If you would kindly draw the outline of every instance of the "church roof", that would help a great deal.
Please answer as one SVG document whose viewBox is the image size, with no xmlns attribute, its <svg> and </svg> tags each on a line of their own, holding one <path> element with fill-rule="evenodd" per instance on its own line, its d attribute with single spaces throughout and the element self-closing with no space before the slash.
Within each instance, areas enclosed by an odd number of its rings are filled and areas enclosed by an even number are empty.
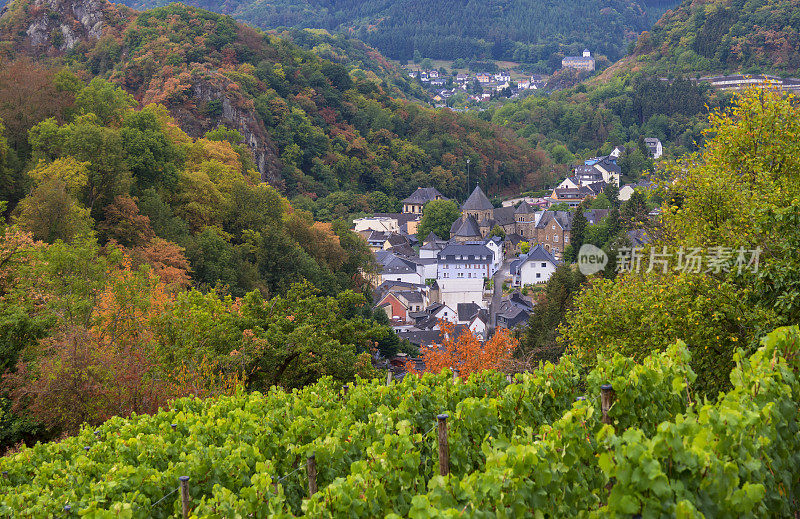
<svg viewBox="0 0 800 519">
<path fill-rule="evenodd" d="M 477 184 L 475 189 L 470 196 L 465 202 L 462 207 L 462 211 L 474 210 L 472 211 L 489 210 L 494 208 L 491 202 L 478 185 Z"/>
<path fill-rule="evenodd" d="M 528 201 L 524 201 L 515 209 L 515 214 L 529 214 L 535 212 L 531 206 L 526 202 Z"/>
<path fill-rule="evenodd" d="M 454 236 L 463 237 L 470 237 L 481 236 L 479 225 L 471 215 L 465 218 L 457 230 L 454 234 Z"/>
</svg>

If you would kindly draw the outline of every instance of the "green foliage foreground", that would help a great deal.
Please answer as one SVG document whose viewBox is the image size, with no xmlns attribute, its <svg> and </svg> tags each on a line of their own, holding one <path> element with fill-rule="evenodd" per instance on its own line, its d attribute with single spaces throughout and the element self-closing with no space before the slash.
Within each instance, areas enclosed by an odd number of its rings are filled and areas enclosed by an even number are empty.
<svg viewBox="0 0 800 519">
<path fill-rule="evenodd" d="M 518 517 L 526 515 L 558 517 L 740 517 L 792 517 L 800 491 L 800 439 L 798 421 L 800 329 L 782 327 L 767 336 L 752 356 L 737 355 L 731 377 L 732 389 L 714 401 L 696 401 L 692 395 L 693 373 L 687 348 L 680 342 L 638 364 L 627 357 L 601 358 L 587 377 L 574 357 L 565 356 L 557 366 L 547 363 L 509 383 L 501 373 L 489 372 L 454 382 L 449 373 L 405 378 L 399 385 L 363 380 L 345 392 L 329 379 L 293 392 L 276 390 L 211 400 L 182 399 L 158 414 L 111 419 L 96 430 L 86 429 L 62 442 L 35 446 L 0 460 L 0 468 L 8 474 L 0 480 L 0 516 L 33 517 L 61 515 L 66 504 L 77 514 L 95 517 L 166 517 L 180 514 L 178 493 L 157 501 L 177 487 L 177 476 L 189 475 L 193 517 Z M 450 476 L 437 475 L 436 414 L 449 412 Z M 601 423 L 599 391 L 601 383 L 613 383 L 617 398 L 609 413 L 612 424 Z M 316 453 L 319 492 L 308 499 L 303 467 L 308 454 Z"/>
</svg>

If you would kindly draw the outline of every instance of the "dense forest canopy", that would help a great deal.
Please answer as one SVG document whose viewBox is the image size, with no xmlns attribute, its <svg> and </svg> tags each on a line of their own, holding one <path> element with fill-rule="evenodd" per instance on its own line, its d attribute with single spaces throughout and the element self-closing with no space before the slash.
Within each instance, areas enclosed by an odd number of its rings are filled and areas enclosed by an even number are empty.
<svg viewBox="0 0 800 519">
<path fill-rule="evenodd" d="M 796 75 L 800 67 L 800 7 L 795 0 L 733 0 L 691 1 L 687 0 L 674 10 L 667 12 L 652 29 L 639 36 L 632 58 L 621 64 L 619 68 L 626 70 L 631 68 L 664 75 L 675 74 L 704 75 L 710 73 L 727 73 L 734 72 L 755 73 L 772 72 L 780 74 Z"/>
<path fill-rule="evenodd" d="M 559 62 L 564 53 L 576 54 L 586 47 L 615 61 L 624 54 L 627 43 L 649 27 L 665 9 L 676 4 L 674 0 L 612 0 L 608 1 L 590 0 L 557 3 L 538 0 L 515 0 L 511 2 L 492 2 L 436 0 L 432 1 L 408 0 L 378 1 L 349 0 L 345 1 L 315 0 L 295 1 L 279 0 L 267 3 L 242 0 L 234 0 L 222 3 L 208 0 L 193 0 L 187 3 L 228 14 L 263 28 L 289 27 L 316 28 L 346 32 L 373 46 L 391 58 L 405 60 L 413 58 L 416 54 L 437 59 L 482 58 L 516 61 L 547 66 L 549 61 Z M 126 0 L 126 4 L 140 9 L 167 4 L 166 0 Z"/>
<path fill-rule="evenodd" d="M 101 33 L 92 36 L 67 5 L 55 10 L 42 2 L 21 0 L 10 5 L 0 24 L 10 68 L 0 86 L 8 97 L 18 96 L 15 103 L 6 103 L 0 115 L 7 122 L 8 136 L 24 170 L 30 151 L 25 132 L 36 122 L 28 113 L 59 117 L 54 111 L 42 112 L 41 92 L 15 78 L 29 70 L 19 56 L 37 55 L 44 74 L 55 74 L 64 66 L 85 82 L 94 76 L 105 77 L 131 94 L 140 107 L 152 103 L 163 105 L 186 134 L 197 139 L 221 124 L 240 132 L 263 179 L 326 222 L 362 211 L 392 211 L 397 201 L 421 185 L 433 185 L 450 198 L 467 195 L 465 164 L 470 159 L 470 175 L 492 193 L 538 187 L 551 170 L 546 153 L 529 147 L 511 132 L 472 115 L 432 110 L 394 96 L 417 96 L 409 82 L 399 80 L 397 70 L 368 47 L 334 37 L 296 31 L 287 35 L 335 61 L 328 61 L 275 35 L 265 34 L 218 14 L 177 4 L 141 13 L 111 4 L 86 5 L 103 24 Z M 359 54 L 364 68 L 340 64 Z M 77 27 L 63 36 L 62 26 Z"/>
</svg>

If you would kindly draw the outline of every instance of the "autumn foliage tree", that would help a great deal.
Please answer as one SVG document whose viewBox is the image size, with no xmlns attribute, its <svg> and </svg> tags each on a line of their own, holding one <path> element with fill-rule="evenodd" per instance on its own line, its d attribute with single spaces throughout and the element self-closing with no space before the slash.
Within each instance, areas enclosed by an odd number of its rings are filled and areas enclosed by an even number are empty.
<svg viewBox="0 0 800 519">
<path fill-rule="evenodd" d="M 458 370 L 459 374 L 465 377 L 473 373 L 488 370 L 502 370 L 508 367 L 518 343 L 506 328 L 498 328 L 495 334 L 483 344 L 470 329 L 466 328 L 457 334 L 454 323 L 440 319 L 439 323 L 443 338 L 442 343 L 421 348 L 421 356 L 425 364 L 425 371 L 437 373 L 444 369 Z"/>
</svg>

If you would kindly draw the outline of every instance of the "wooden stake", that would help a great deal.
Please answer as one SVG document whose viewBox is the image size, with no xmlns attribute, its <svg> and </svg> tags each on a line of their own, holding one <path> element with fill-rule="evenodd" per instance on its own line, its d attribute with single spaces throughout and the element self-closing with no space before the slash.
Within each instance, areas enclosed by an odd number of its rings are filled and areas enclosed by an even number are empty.
<svg viewBox="0 0 800 519">
<path fill-rule="evenodd" d="M 448 433 L 447 422 L 448 414 L 441 414 L 437 416 L 438 424 L 438 437 L 439 459 L 439 465 L 440 475 L 445 476 L 449 474 L 449 454 Z"/>
<path fill-rule="evenodd" d="M 391 370 L 387 370 L 387 378 L 386 382 L 387 386 L 390 385 L 391 385 L 392 379 L 392 374 Z"/>
<path fill-rule="evenodd" d="M 190 478 L 187 476 L 179 476 L 180 485 L 180 489 L 182 506 L 182 513 L 183 519 L 188 519 L 190 510 L 190 498 L 189 493 L 188 482 Z"/>
<path fill-rule="evenodd" d="M 611 384 L 605 384 L 601 386 L 601 400 L 602 422 L 606 424 L 612 424 L 612 420 L 608 413 L 610 409 L 614 402 L 615 397 L 615 393 Z"/>
<path fill-rule="evenodd" d="M 307 459 L 307 470 L 309 493 L 309 497 L 314 495 L 317 491 L 317 474 L 315 458 L 315 454 L 312 453 Z"/>
<path fill-rule="evenodd" d="M 458 370 L 454 368 L 453 371 L 453 379 L 454 381 L 458 379 L 459 375 Z"/>
</svg>

